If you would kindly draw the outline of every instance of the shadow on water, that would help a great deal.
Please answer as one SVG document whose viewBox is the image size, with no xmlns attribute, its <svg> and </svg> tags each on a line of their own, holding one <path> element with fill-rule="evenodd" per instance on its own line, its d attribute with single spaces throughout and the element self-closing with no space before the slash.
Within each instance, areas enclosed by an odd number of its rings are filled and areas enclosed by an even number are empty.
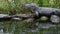
<svg viewBox="0 0 60 34">
<path fill-rule="evenodd" d="M 32 25 L 28 25 L 28 23 L 26 23 L 23 21 L 18 21 L 10 20 L 12 21 L 8 21 L 0 22 L 0 33 L 3 34 L 3 33 L 10 34 L 60 34 L 60 24 L 56 25 L 57 24 L 53 24 L 50 22 L 37 22 Z M 29 24 L 31 24 L 30 22 Z M 33 22 L 32 21 L 32 23 L 33 23 Z M 30 27 L 31 26 L 33 27 Z"/>
</svg>

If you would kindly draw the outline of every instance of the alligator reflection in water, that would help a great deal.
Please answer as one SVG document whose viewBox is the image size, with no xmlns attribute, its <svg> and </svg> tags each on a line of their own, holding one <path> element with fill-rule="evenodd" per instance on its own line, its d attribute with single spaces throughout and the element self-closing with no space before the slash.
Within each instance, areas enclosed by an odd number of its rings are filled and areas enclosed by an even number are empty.
<svg viewBox="0 0 60 34">
<path fill-rule="evenodd" d="M 25 32 L 23 33 L 30 32 L 33 34 L 33 33 L 36 34 L 38 32 L 40 33 L 38 34 L 43 34 L 41 33 L 46 34 L 51 34 L 55 33 L 55 34 L 60 32 L 60 30 L 56 30 L 58 26 L 59 28 L 60 24 L 56 25 L 57 24 L 51 24 L 53 23 L 47 22 L 41 23 L 37 22 L 34 27 L 31 28 L 27 30 L 25 30 L 22 32 L 20 33 L 23 34 L 21 33 Z"/>
<path fill-rule="evenodd" d="M 27 28 L 24 30 L 23 31 L 19 27 L 22 26 L 20 24 L 17 24 L 18 22 L 16 23 L 16 21 L 15 21 L 15 25 L 13 21 L 12 24 L 11 24 L 11 22 L 9 21 L 10 23 L 9 24 L 12 25 L 10 26 L 8 25 L 8 23 L 6 23 L 6 26 L 3 26 L 3 27 L 8 28 L 11 30 L 11 32 L 13 34 L 16 30 L 19 31 L 20 34 L 28 34 L 29 32 L 33 34 L 39 32 L 39 34 L 41 33 L 43 33 L 43 34 L 52 34 L 52 33 L 56 33 L 51 31 L 56 31 L 57 32 L 57 31 L 60 32 L 60 30 L 59 31 L 58 30 L 56 30 L 57 28 L 56 28 L 56 24 L 53 24 L 49 22 L 37 22 L 35 23 L 34 27 L 31 28 Z M 0 31 L 4 33 L 3 31 L 4 31 L 4 28 L 1 27 L 2 29 Z M 57 27 L 60 27 L 60 24 L 57 25 Z M 11 27 L 12 26 L 12 31 L 11 28 L 8 27 Z M 8 31 L 8 34 L 10 31 Z M 3 22 L 5 24 L 5 22 Z M 21 23 L 20 21 L 19 23 Z M 16 24 L 18 25 L 16 26 Z M 2 23 L 2 22 L 1 22 Z M 8 26 L 7 25 L 8 25 Z M 7 31 L 7 30 L 6 30 Z M 60 34 L 60 33 L 59 34 Z"/>
<path fill-rule="evenodd" d="M 26 31 L 29 32 L 35 33 L 38 32 L 46 34 L 51 34 L 56 33 L 54 34 L 59 33 L 60 30 L 56 30 L 58 26 L 59 28 L 60 24 L 59 23 L 56 27 L 56 24 L 51 24 L 53 23 L 47 22 L 41 23 L 37 22 L 34 27 L 35 28 L 29 28 L 31 29 Z M 40 30 L 40 31 L 39 32 L 39 30 Z"/>
</svg>

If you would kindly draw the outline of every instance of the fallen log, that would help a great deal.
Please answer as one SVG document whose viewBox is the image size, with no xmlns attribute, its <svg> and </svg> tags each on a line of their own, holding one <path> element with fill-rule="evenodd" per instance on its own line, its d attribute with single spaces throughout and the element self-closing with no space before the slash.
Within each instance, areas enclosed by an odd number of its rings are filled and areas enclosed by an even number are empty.
<svg viewBox="0 0 60 34">
<path fill-rule="evenodd" d="M 33 21 L 34 20 L 34 17 L 31 16 L 31 15 L 26 15 L 26 14 L 16 14 L 16 15 L 13 15 L 12 16 L 7 14 L 0 14 L 0 21 L 10 21 L 10 20 L 15 20 L 16 21 L 16 20 L 26 20 L 27 22 Z M 40 21 L 51 21 L 51 22 L 55 22 L 56 21 L 56 22 L 60 22 L 60 21 L 57 21 L 58 19 L 60 19 L 59 17 L 55 16 L 54 15 L 49 18 L 48 18 L 45 16 L 45 17 L 42 17 L 40 18 Z M 55 19 L 55 18 L 57 18 Z M 57 19 L 57 20 L 56 19 Z M 55 20 L 55 21 L 54 21 Z"/>
<path fill-rule="evenodd" d="M 22 18 L 22 20 L 34 17 L 29 14 L 17 14 L 12 16 L 20 18 Z"/>
<path fill-rule="evenodd" d="M 0 18 L 3 18 L 10 17 L 8 14 L 0 14 Z"/>
<path fill-rule="evenodd" d="M 22 20 L 27 19 L 32 17 L 30 15 L 22 14 L 11 15 L 5 14 L 0 14 L 0 21 L 8 21 L 12 19 L 13 20 Z"/>
<path fill-rule="evenodd" d="M 0 21 L 8 21 L 13 17 L 8 15 L 8 14 L 0 14 Z"/>
</svg>

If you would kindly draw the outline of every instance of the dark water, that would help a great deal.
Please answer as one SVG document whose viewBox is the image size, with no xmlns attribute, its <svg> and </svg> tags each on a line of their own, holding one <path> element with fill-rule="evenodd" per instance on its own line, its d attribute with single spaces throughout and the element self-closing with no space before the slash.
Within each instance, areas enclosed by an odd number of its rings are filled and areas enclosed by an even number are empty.
<svg viewBox="0 0 60 34">
<path fill-rule="evenodd" d="M 25 28 L 25 25 L 23 27 L 22 25 L 26 23 L 22 23 L 22 21 L 3 21 L 5 22 L 0 22 L 0 34 L 60 34 L 60 24 L 53 24 L 50 22 L 40 22 L 42 23 L 38 22 L 34 23 L 34 26 L 30 28 L 31 27 Z M 28 26 L 27 24 L 26 26 Z"/>
</svg>

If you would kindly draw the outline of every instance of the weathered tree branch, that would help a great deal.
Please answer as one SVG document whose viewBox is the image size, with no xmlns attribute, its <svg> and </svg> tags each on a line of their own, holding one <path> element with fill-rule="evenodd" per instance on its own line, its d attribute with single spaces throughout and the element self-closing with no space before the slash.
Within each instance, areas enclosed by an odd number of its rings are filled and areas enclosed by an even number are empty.
<svg viewBox="0 0 60 34">
<path fill-rule="evenodd" d="M 31 18 L 31 16 L 27 14 L 28 15 L 24 14 L 20 14 L 12 15 L 4 14 L 0 14 L 0 21 L 5 20 L 12 20 L 10 19 L 21 20 L 19 19 L 20 17 L 22 21 L 23 20 L 26 19 Z"/>
<path fill-rule="evenodd" d="M 56 15 L 60 16 L 60 9 L 50 8 L 39 7 L 41 8 L 37 9 L 35 15 L 31 16 L 30 14 L 20 14 L 12 15 L 4 14 L 0 14 L 0 18 L 1 22 L 3 20 L 10 20 L 14 18 L 14 20 L 16 16 L 16 19 L 19 18 L 23 19 L 21 20 L 32 18 L 34 18 L 34 16 L 40 16 L 40 18 L 43 14 L 43 16 L 47 16 L 48 17 L 49 15 L 49 18 L 51 14 L 52 16 L 54 12 L 54 15 Z"/>
</svg>

